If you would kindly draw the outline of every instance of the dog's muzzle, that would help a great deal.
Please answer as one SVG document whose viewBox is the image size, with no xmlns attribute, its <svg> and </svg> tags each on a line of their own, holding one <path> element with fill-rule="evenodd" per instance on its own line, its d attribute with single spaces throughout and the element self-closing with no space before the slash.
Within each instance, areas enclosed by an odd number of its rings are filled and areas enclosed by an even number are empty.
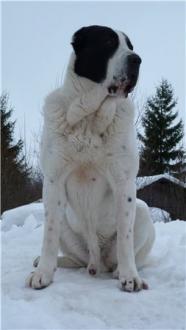
<svg viewBox="0 0 186 330">
<path fill-rule="evenodd" d="M 130 92 L 132 92 L 137 82 L 139 74 L 139 70 L 142 59 L 136 54 L 131 54 L 127 56 L 125 64 L 125 71 L 124 75 L 118 80 L 116 77 L 116 83 L 113 83 L 108 89 L 110 94 L 123 94 L 126 98 Z"/>
</svg>

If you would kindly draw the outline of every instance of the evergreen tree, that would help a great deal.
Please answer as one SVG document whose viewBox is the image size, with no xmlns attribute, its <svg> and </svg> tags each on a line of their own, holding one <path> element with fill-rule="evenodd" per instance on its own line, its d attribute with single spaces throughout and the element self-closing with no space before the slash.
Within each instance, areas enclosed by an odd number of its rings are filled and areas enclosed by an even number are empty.
<svg viewBox="0 0 186 330">
<path fill-rule="evenodd" d="M 20 138 L 17 143 L 14 143 L 14 139 L 13 134 L 14 132 L 15 122 L 11 121 L 11 117 L 13 109 L 8 106 L 8 94 L 3 94 L 0 98 L 1 125 L 1 210 L 2 212 L 7 209 L 15 207 L 19 205 L 27 203 L 29 200 L 28 187 L 31 182 L 30 175 L 30 169 L 27 165 L 22 151 L 23 149 L 23 142 Z"/>
<path fill-rule="evenodd" d="M 178 113 L 175 109 L 177 102 L 174 97 L 173 88 L 167 81 L 163 79 L 160 84 L 160 86 L 156 88 L 155 96 L 149 98 L 146 103 L 144 116 L 142 118 L 142 125 L 144 130 L 144 134 L 137 134 L 142 143 L 140 169 L 140 175 L 152 175 L 164 173 L 173 173 L 180 170 L 183 165 L 184 151 L 181 145 L 184 133 L 183 132 L 183 124 L 181 119 L 176 124 L 175 121 L 177 119 Z"/>
</svg>

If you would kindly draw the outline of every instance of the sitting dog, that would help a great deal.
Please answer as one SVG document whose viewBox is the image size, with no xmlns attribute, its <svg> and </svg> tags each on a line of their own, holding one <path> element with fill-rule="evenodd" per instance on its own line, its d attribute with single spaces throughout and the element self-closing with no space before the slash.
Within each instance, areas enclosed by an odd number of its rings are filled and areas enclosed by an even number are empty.
<svg viewBox="0 0 186 330">
<path fill-rule="evenodd" d="M 136 188 L 135 181 L 138 170 L 139 163 L 134 120 L 134 110 L 133 105 L 128 95 L 134 88 L 137 82 L 141 59 L 134 51 L 130 40 L 124 33 L 101 26 L 90 26 L 82 28 L 75 33 L 72 40 L 73 51 L 71 55 L 63 86 L 47 96 L 44 106 L 44 125 L 41 146 L 41 163 L 44 176 L 43 193 L 43 199 L 45 210 L 44 236 L 41 257 L 35 261 L 36 269 L 27 279 L 27 284 L 35 289 L 44 288 L 52 282 L 56 267 L 87 267 L 89 274 L 94 275 L 100 272 L 113 271 L 114 276 L 118 278 L 122 290 L 130 292 L 148 288 L 147 284 L 139 277 L 138 270 L 143 264 L 152 246 L 154 239 L 154 228 L 150 218 L 147 205 L 143 202 L 136 199 Z M 63 253 L 63 257 L 57 257 L 60 247 Z"/>
</svg>

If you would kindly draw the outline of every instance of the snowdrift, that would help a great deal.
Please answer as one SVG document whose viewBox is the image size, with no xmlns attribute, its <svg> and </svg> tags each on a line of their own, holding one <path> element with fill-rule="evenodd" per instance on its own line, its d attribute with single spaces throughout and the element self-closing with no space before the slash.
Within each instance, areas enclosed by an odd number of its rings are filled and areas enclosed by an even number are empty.
<svg viewBox="0 0 186 330">
<path fill-rule="evenodd" d="M 155 222 L 156 234 L 156 241 L 150 256 L 145 266 L 140 272 L 141 276 L 148 282 L 150 289 L 136 293 L 128 293 L 118 290 L 118 282 L 109 274 L 103 274 L 99 277 L 93 278 L 88 275 L 85 269 L 74 270 L 58 269 L 55 274 L 54 282 L 47 289 L 36 291 L 25 287 L 25 278 L 32 269 L 33 258 L 40 254 L 43 226 L 43 205 L 38 202 L 6 212 L 3 216 L 2 227 L 2 319 L 2 329 L 65 329 L 154 329 L 185 329 L 185 281 L 186 275 L 185 262 L 186 234 L 186 223 L 182 221 L 177 221 L 165 223 L 161 222 Z"/>
</svg>

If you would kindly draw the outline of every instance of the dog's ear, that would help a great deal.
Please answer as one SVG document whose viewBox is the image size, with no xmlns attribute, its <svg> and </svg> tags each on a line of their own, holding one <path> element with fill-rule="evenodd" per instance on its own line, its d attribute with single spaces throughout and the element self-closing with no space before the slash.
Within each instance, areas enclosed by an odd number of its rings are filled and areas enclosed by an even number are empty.
<svg viewBox="0 0 186 330">
<path fill-rule="evenodd" d="M 82 27 L 82 28 L 75 32 L 72 38 L 72 40 L 71 44 L 73 48 L 76 55 L 82 50 L 86 47 L 87 39 L 87 33 L 88 27 Z"/>
</svg>

